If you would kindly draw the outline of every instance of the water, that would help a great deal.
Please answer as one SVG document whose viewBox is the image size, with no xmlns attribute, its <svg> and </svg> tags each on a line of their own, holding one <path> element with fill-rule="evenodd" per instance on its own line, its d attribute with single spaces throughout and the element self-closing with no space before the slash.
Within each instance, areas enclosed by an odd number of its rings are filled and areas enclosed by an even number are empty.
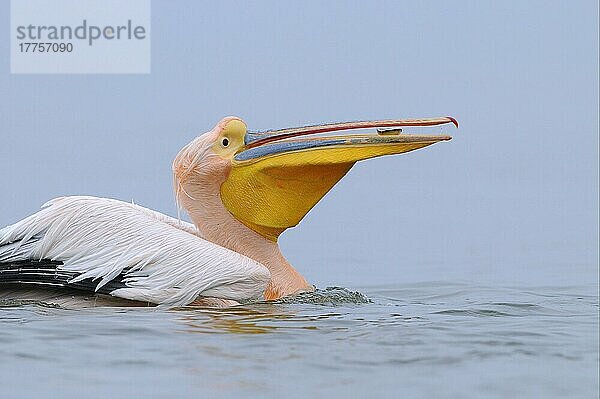
<svg viewBox="0 0 600 399">
<path fill-rule="evenodd" d="M 199 309 L 99 308 L 71 310 L 30 303 L 0 303 L 0 377 L 2 397 L 75 397 L 96 398 L 119 397 L 361 397 L 433 397 L 456 398 L 554 397 L 595 398 L 598 392 L 598 299 L 596 286 L 513 288 L 476 287 L 464 284 L 431 283 L 364 288 L 354 292 L 339 288 L 326 289 L 276 303 L 256 303 L 228 309 Z"/>
</svg>

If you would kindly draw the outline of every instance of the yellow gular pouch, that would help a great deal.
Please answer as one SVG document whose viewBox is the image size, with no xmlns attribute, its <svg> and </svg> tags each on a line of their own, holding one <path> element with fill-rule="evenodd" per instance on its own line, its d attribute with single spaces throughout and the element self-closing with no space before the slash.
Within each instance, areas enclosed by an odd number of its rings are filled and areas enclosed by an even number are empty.
<svg viewBox="0 0 600 399">
<path fill-rule="evenodd" d="M 310 210 L 350 169 L 358 161 L 379 156 L 403 153 L 430 145 L 440 140 L 425 138 L 419 141 L 401 142 L 391 136 L 353 136 L 359 140 L 351 139 L 345 136 L 327 138 L 326 140 L 340 140 L 341 144 L 298 150 L 285 151 L 245 160 L 232 159 L 232 166 L 229 176 L 221 186 L 221 198 L 224 205 L 234 217 L 248 227 L 270 240 L 277 241 L 278 236 L 286 229 L 297 225 Z"/>
</svg>

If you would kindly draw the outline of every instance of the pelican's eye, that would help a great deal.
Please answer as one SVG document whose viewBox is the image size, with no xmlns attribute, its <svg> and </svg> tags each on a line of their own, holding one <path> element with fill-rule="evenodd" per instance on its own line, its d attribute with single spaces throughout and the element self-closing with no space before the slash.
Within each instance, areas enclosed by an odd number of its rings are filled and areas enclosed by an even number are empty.
<svg viewBox="0 0 600 399">
<path fill-rule="evenodd" d="M 214 152 L 222 158 L 225 159 L 231 160 L 236 151 L 244 146 L 244 140 L 246 132 L 246 126 L 244 122 L 238 119 L 233 118 L 220 125 L 220 130 L 212 140 L 213 140 L 212 148 Z"/>
</svg>

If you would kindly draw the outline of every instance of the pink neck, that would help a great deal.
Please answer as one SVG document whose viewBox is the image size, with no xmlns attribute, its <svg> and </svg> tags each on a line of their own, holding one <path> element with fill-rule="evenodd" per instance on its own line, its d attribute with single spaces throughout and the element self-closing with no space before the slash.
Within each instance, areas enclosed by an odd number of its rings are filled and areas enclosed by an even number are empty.
<svg viewBox="0 0 600 399">
<path fill-rule="evenodd" d="M 271 272 L 271 278 L 265 293 L 265 299 L 271 300 L 302 291 L 310 291 L 314 289 L 297 270 L 285 259 L 280 250 L 278 244 L 263 237 L 241 223 L 228 212 L 221 202 L 219 185 L 209 190 L 193 190 L 193 199 L 184 193 L 180 195 L 180 203 L 187 212 L 195 225 L 199 230 L 203 238 L 244 255 L 264 265 Z"/>
</svg>

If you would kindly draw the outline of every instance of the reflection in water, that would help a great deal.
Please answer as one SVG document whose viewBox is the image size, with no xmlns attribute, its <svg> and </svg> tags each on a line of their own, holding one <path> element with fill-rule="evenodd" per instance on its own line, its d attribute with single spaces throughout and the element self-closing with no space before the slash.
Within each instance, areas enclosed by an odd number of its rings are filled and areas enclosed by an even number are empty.
<svg viewBox="0 0 600 399">
<path fill-rule="evenodd" d="M 279 319 L 292 318 L 293 314 L 278 313 L 275 309 L 267 310 L 259 310 L 254 307 L 252 308 L 239 306 L 235 308 L 219 309 L 202 308 L 198 309 L 188 308 L 180 308 L 186 312 L 179 318 L 188 327 L 184 330 L 188 332 L 211 334 L 217 333 L 262 334 L 272 332 L 279 327 L 262 323 L 260 321 Z"/>
<path fill-rule="evenodd" d="M 181 316 L 181 320 L 190 328 L 185 331 L 200 333 L 216 333 L 261 334 L 273 332 L 279 329 L 294 330 L 292 329 L 315 330 L 319 327 L 313 322 L 334 317 L 342 317 L 342 313 L 329 312 L 319 313 L 315 315 L 297 315 L 298 308 L 287 306 L 288 304 L 325 306 L 329 307 L 366 304 L 371 302 L 365 295 L 338 287 L 329 287 L 324 289 L 317 289 L 313 292 L 302 293 L 271 302 L 259 301 L 245 304 L 241 306 L 226 308 L 199 308 L 190 306 L 179 308 L 180 311 L 186 311 L 185 315 Z"/>
</svg>

